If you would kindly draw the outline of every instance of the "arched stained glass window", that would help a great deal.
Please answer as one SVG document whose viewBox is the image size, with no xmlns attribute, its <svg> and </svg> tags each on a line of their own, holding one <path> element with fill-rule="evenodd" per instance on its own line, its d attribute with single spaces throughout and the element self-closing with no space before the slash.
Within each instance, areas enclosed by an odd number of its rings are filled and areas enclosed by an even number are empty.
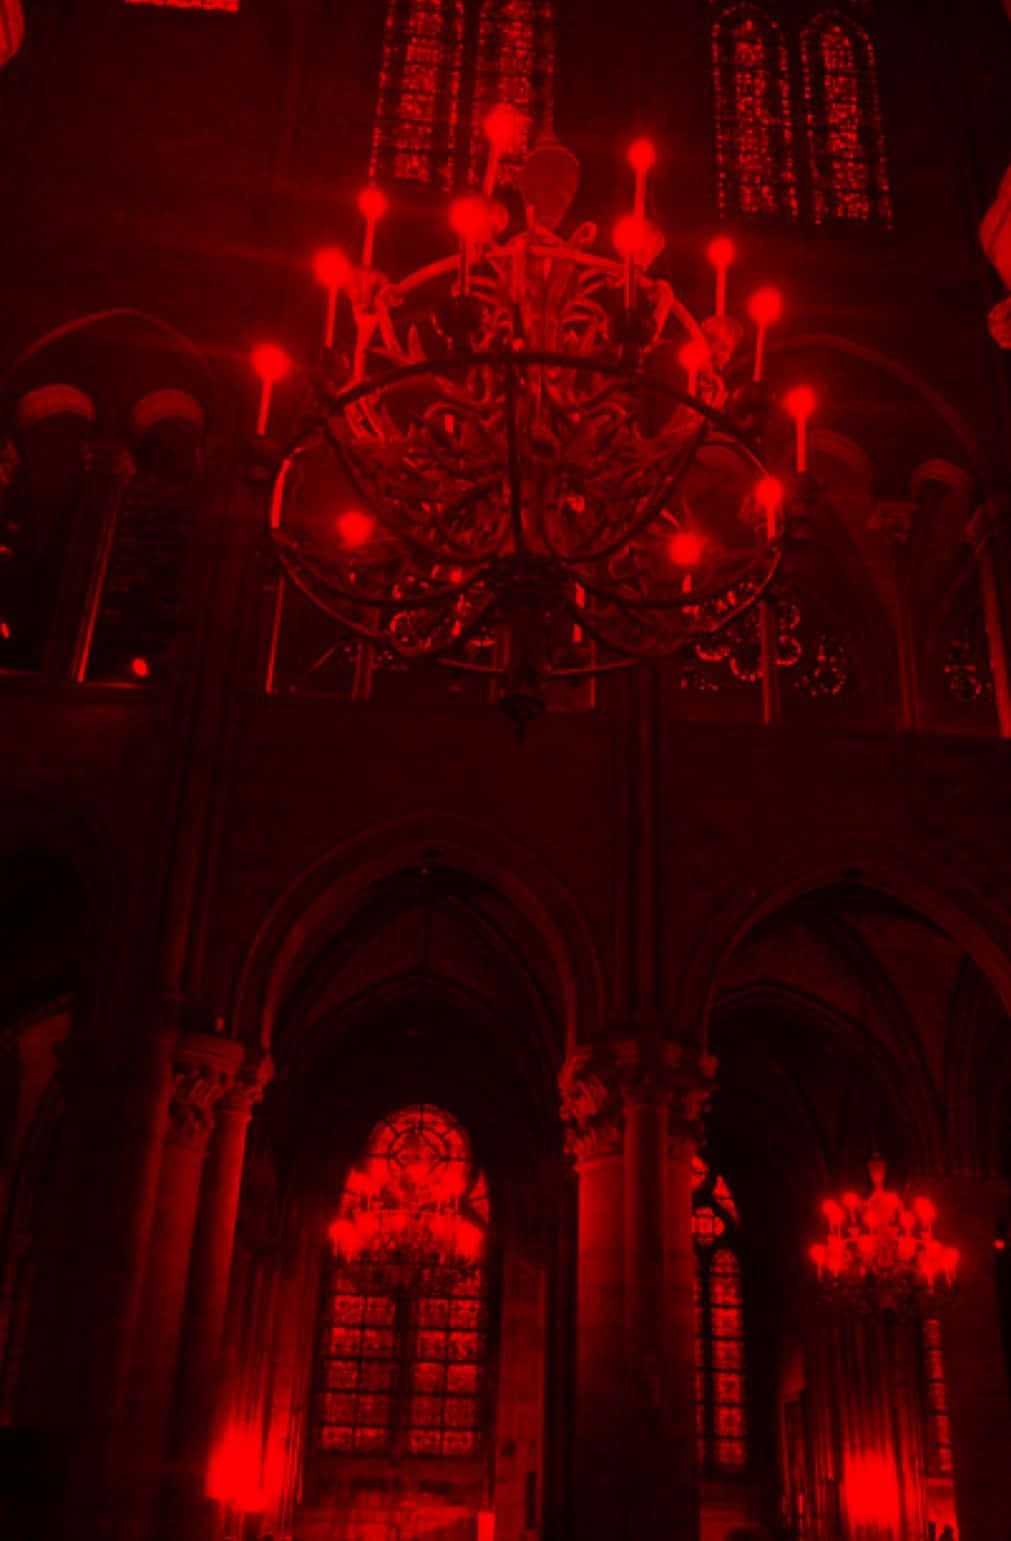
<svg viewBox="0 0 1011 1541">
<path fill-rule="evenodd" d="M 748 1438 L 744 1331 L 740 1267 L 737 1252 L 738 1211 L 725 1180 L 711 1171 L 701 1159 L 696 1158 L 693 1203 L 693 1232 L 695 1248 L 696 1425 L 699 1464 L 703 1471 L 731 1472 L 744 1470 L 748 1461 Z"/>
<path fill-rule="evenodd" d="M 951 1432 L 943 1360 L 941 1326 L 937 1318 L 927 1318 L 922 1325 L 923 1369 L 927 1427 L 927 1461 L 929 1475 L 936 1477 L 950 1476 L 952 1471 Z"/>
<path fill-rule="evenodd" d="M 449 186 L 454 179 L 463 53 L 464 13 L 463 0 L 388 0 L 377 106 L 373 130 L 370 176 L 376 180 L 394 179 Z"/>
<path fill-rule="evenodd" d="M 789 70 L 784 40 L 777 24 L 756 6 L 740 5 L 724 9 L 713 28 L 713 53 L 719 201 L 721 214 L 765 215 L 796 218 L 798 210 L 792 139 Z"/>
<path fill-rule="evenodd" d="M 471 172 L 477 178 L 483 170 L 487 151 L 482 125 L 489 112 L 500 103 L 511 106 L 524 118 L 524 135 L 511 158 L 514 164 L 533 141 L 553 127 L 555 59 L 553 20 L 549 0 L 483 0 L 479 17 L 476 74 L 471 121 Z M 502 175 L 508 180 L 511 162 L 507 159 L 502 164 Z"/>
<path fill-rule="evenodd" d="M 322 1321 L 316 1406 L 316 1450 L 322 1453 L 467 1457 L 480 1452 L 487 1357 L 487 1259 L 488 1193 L 463 1130 L 448 1114 L 428 1104 L 401 1110 L 375 1127 L 361 1163 L 350 1173 L 331 1232 L 334 1253 L 328 1276 Z"/>
<path fill-rule="evenodd" d="M 865 31 L 850 19 L 837 12 L 825 12 L 811 21 L 801 34 L 803 77 L 815 220 L 820 223 L 828 220 L 891 223 L 892 209 L 880 113 L 873 45 Z"/>
</svg>

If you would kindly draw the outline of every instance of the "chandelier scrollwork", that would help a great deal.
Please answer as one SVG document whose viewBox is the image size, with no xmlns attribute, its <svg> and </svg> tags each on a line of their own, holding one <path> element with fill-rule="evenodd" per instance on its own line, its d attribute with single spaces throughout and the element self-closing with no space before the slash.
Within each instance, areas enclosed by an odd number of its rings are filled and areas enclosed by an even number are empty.
<svg viewBox="0 0 1011 1541">
<path fill-rule="evenodd" d="M 640 141 L 629 154 L 636 176 L 635 212 L 617 223 L 615 259 L 598 251 L 598 227 L 587 222 L 565 238 L 556 232 L 575 194 L 579 168 L 569 152 L 553 142 L 533 150 L 518 176 L 526 223 L 513 231 L 507 207 L 495 197 L 495 174 L 511 119 L 501 109 L 488 120 L 493 141 L 484 189 L 456 200 L 449 213 L 460 251 L 393 282 L 373 265 L 376 229 L 386 198 L 374 187 L 361 196 L 367 226 L 360 267 L 336 251 L 321 254 L 316 272 L 329 294 L 322 367 L 313 375 L 312 404 L 276 472 L 271 499 L 270 530 L 287 578 L 344 629 L 403 660 L 429 659 L 498 677 L 503 703 L 520 725 L 539 709 L 547 680 L 583 676 L 676 651 L 720 630 L 758 601 L 776 574 L 782 556 L 782 487 L 763 464 L 754 423 L 765 407 L 760 382 L 765 334 L 779 304 L 756 309 L 755 383 L 734 390 L 724 375 L 744 328 L 724 312 L 730 242 L 716 241 L 717 314 L 700 325 L 666 279 L 650 274 L 665 242 L 644 212 L 653 148 Z M 264 367 L 259 428 L 265 436 L 271 385 L 281 376 L 277 351 Z"/>
</svg>

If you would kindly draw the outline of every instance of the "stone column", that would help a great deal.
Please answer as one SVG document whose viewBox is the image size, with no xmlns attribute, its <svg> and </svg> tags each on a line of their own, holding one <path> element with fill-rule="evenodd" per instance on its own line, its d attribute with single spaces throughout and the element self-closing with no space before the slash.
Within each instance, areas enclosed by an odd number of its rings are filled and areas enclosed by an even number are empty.
<svg viewBox="0 0 1011 1541">
<path fill-rule="evenodd" d="M 610 1541 L 665 1541 L 673 1534 L 686 1541 L 698 1534 L 698 1491 L 695 1465 L 694 1260 L 691 1223 L 692 1155 L 705 1078 L 679 1047 L 649 1033 L 596 1051 L 582 1051 L 569 1060 L 562 1078 L 563 1112 L 579 1176 L 575 1454 L 575 1534 Z"/>
<path fill-rule="evenodd" d="M 1010 1188 L 1006 1181 L 984 1178 L 955 1178 L 932 1182 L 928 1188 L 938 1207 L 938 1233 L 960 1251 L 956 1291 L 942 1321 L 942 1344 L 951 1426 L 953 1474 L 960 1541 L 1003 1541 L 1011 1523 L 1011 1408 L 993 1240 L 998 1226 L 1007 1218 Z"/>
<path fill-rule="evenodd" d="M 967 532 L 976 560 L 981 589 L 995 704 L 1000 733 L 1003 738 L 1011 737 L 1011 517 L 1005 500 L 990 498 L 977 509 L 969 524 Z"/>
<path fill-rule="evenodd" d="M 154 1506 L 162 1474 L 204 1159 L 216 1104 L 231 1086 L 243 1054 L 242 1044 L 194 1033 L 180 1039 L 176 1055 L 173 1085 L 132 1369 L 131 1388 L 118 1446 L 115 1474 L 117 1507 L 121 1507 L 123 1523 L 114 1525 L 114 1533 L 147 1541 L 153 1526 Z"/>
<path fill-rule="evenodd" d="M 560 1082 L 567 1147 L 575 1162 L 578 1185 L 575 1383 L 572 1472 L 574 1533 L 583 1541 L 618 1541 L 627 1534 L 622 1476 L 628 1454 L 625 1403 L 624 1284 L 625 1260 L 622 1141 L 623 1110 L 614 1063 L 606 1051 L 580 1050 L 565 1065 Z"/>
<path fill-rule="evenodd" d="M 273 1068 L 265 1057 L 245 1066 L 234 1084 L 219 1101 L 203 1174 L 190 1269 L 170 1446 L 172 1481 L 166 1504 L 172 1519 L 167 1532 L 195 1537 L 209 1531 L 208 1506 L 204 1489 L 217 1394 L 221 1379 L 223 1337 L 248 1125 Z"/>
</svg>

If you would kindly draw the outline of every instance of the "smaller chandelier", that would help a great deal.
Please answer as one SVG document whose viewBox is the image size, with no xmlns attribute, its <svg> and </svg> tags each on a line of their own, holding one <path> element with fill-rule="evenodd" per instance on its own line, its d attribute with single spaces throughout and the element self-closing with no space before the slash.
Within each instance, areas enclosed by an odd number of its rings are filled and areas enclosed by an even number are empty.
<svg viewBox="0 0 1011 1541">
<path fill-rule="evenodd" d="M 935 1235 L 936 1208 L 929 1198 L 921 1196 L 907 1204 L 898 1193 L 885 1187 L 886 1163 L 876 1156 L 867 1165 L 873 1188 L 865 1198 L 852 1191 L 825 1200 L 821 1210 L 828 1224 L 828 1237 L 809 1249 L 821 1282 L 831 1295 L 878 1309 L 918 1308 L 949 1292 L 954 1283 L 959 1257 L 957 1249 L 943 1244 Z"/>
</svg>

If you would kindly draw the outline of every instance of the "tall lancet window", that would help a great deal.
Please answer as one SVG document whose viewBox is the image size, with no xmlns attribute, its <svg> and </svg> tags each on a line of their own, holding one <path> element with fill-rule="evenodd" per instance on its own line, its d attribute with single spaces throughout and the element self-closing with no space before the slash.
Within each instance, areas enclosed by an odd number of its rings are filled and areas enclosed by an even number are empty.
<svg viewBox="0 0 1011 1541">
<path fill-rule="evenodd" d="M 318 1454 L 467 1458 L 481 1453 L 488 1350 L 487 1263 L 488 1193 L 464 1132 L 452 1116 L 428 1104 L 401 1110 L 375 1127 L 360 1163 L 350 1172 L 331 1234 L 334 1249 L 325 1294 L 317 1379 L 315 1445 Z"/>
<path fill-rule="evenodd" d="M 370 175 L 377 180 L 406 180 L 449 187 L 454 179 L 463 53 L 464 13 L 463 0 L 388 0 L 377 106 L 373 130 Z"/>
<path fill-rule="evenodd" d="M 521 138 L 511 156 L 503 160 L 502 171 L 506 179 L 529 145 L 553 127 L 555 60 L 553 17 L 549 0 L 483 0 L 479 16 L 476 73 L 471 119 L 471 174 L 477 178 L 483 169 L 487 148 L 482 128 L 488 113 L 500 103 L 514 107 L 523 120 Z"/>
<path fill-rule="evenodd" d="M 798 210 L 793 151 L 788 60 L 782 33 L 770 16 L 749 4 L 724 8 L 713 29 L 713 54 L 719 202 L 722 215 L 763 215 L 796 218 Z"/>
<path fill-rule="evenodd" d="M 820 223 L 828 220 L 892 223 L 892 208 L 879 103 L 873 44 L 864 30 L 849 18 L 830 10 L 810 21 L 802 35 L 803 77 L 815 220 Z"/>
<path fill-rule="evenodd" d="M 696 1264 L 695 1293 L 696 1333 L 696 1425 L 699 1464 L 702 1471 L 731 1473 L 745 1469 L 748 1461 L 748 1440 L 744 1330 L 740 1265 L 737 1248 L 739 1215 L 726 1181 L 696 1158 L 693 1203 L 693 1230 Z"/>
</svg>

